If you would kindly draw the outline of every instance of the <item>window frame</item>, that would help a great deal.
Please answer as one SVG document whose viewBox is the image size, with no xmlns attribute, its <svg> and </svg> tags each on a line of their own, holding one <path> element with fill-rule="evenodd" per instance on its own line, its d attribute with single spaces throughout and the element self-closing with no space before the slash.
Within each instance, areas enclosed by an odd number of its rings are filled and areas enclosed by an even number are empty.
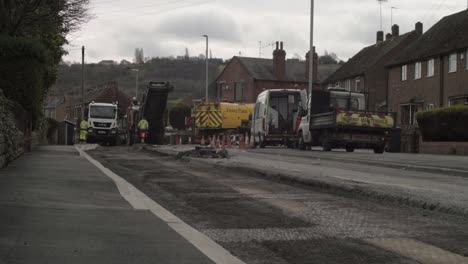
<svg viewBox="0 0 468 264">
<path fill-rule="evenodd" d="M 458 54 L 456 53 L 451 53 L 448 58 L 448 73 L 453 73 L 457 72 Z M 454 69 L 451 69 L 451 67 L 453 64 Z M 451 58 L 455 58 L 454 60 Z M 451 63 L 454 62 L 454 64 Z"/>
<path fill-rule="evenodd" d="M 427 60 L 427 66 L 426 77 L 434 77 L 435 73 L 435 60 L 434 58 Z M 431 66 L 431 67 L 428 66 L 432 65 Z"/>
<path fill-rule="evenodd" d="M 416 80 L 421 79 L 422 75 L 422 62 L 416 62 L 414 65 L 414 80 Z"/>
<path fill-rule="evenodd" d="M 400 107 L 401 112 L 401 116 L 403 116 L 403 109 L 407 107 L 408 107 L 409 112 L 408 113 L 408 124 L 403 123 L 403 119 L 401 120 L 400 121 L 401 125 L 404 126 L 411 126 L 418 125 L 416 117 L 416 113 L 423 109 L 424 103 L 409 103 L 405 104 L 401 104 Z"/>
<path fill-rule="evenodd" d="M 408 65 L 402 65 L 401 68 L 401 81 L 407 81 Z"/>
<path fill-rule="evenodd" d="M 244 82 L 242 81 L 238 81 L 240 82 L 236 82 L 234 86 L 234 101 L 237 102 L 242 102 L 244 99 Z M 239 87 L 241 92 L 240 95 L 240 99 L 238 99 L 238 89 Z"/>
</svg>

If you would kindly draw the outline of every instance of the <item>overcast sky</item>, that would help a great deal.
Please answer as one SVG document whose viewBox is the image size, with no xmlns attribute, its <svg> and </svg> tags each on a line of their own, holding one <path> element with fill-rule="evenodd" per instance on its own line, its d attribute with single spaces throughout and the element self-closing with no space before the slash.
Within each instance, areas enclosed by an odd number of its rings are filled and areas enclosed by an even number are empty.
<svg viewBox="0 0 468 264">
<path fill-rule="evenodd" d="M 205 43 L 202 34 L 210 35 L 210 46 L 213 56 L 226 59 L 236 55 L 259 57 L 259 40 L 263 47 L 274 41 L 283 41 L 288 58 L 299 56 L 303 58 L 309 46 L 310 0 L 270 0 L 266 1 L 254 0 L 91 0 L 91 11 L 94 15 L 94 19 L 69 36 L 70 46 L 65 47 L 71 53 L 63 59 L 67 61 L 81 61 L 81 53 L 78 47 L 86 46 L 86 62 L 96 62 L 106 59 L 119 61 L 125 59 L 132 61 L 135 48 L 143 48 L 145 56 L 151 57 L 184 55 L 186 46 L 189 50 L 192 57 L 205 52 Z M 315 45 L 320 55 L 325 51 L 334 52 L 342 59 L 346 60 L 364 47 L 373 44 L 380 26 L 378 0 L 316 0 L 315 5 Z M 425 31 L 444 16 L 464 10 L 467 5 L 467 0 L 389 0 L 383 5 L 383 27 L 386 34 L 391 30 L 391 7 L 397 7 L 393 12 L 393 22 L 400 25 L 400 34 L 414 29 L 414 24 L 419 21 L 423 22 Z M 272 47 L 264 47 L 262 57 L 272 58 Z"/>
</svg>

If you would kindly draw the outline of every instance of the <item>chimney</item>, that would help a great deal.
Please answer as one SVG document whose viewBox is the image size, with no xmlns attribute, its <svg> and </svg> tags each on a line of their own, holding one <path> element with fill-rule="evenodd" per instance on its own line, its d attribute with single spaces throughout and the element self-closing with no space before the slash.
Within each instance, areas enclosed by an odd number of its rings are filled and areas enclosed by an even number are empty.
<svg viewBox="0 0 468 264">
<path fill-rule="evenodd" d="M 286 53 L 283 49 L 283 42 L 280 43 L 280 48 L 279 46 L 279 42 L 276 42 L 276 49 L 273 53 L 273 73 L 276 79 L 279 80 L 285 80 L 286 74 Z"/>
<path fill-rule="evenodd" d="M 382 42 L 383 42 L 384 38 L 384 32 L 382 31 L 378 31 L 377 34 L 377 43 Z"/>
<path fill-rule="evenodd" d="M 318 81 L 318 54 L 316 53 L 316 49 L 317 48 L 313 47 L 313 78 L 314 82 L 317 81 Z M 308 52 L 306 53 L 305 70 L 305 78 L 308 79 L 309 79 L 309 72 L 310 66 L 309 68 L 310 60 L 310 52 Z"/>
<path fill-rule="evenodd" d="M 421 22 L 417 22 L 415 25 L 415 30 L 418 34 L 422 35 L 423 33 L 423 24 Z"/>
<path fill-rule="evenodd" d="M 386 40 L 390 40 L 394 37 L 393 36 L 391 33 L 387 33 L 386 36 Z"/>
<path fill-rule="evenodd" d="M 395 25 L 392 26 L 392 36 L 394 37 L 398 37 L 399 35 L 399 26 L 395 24 Z"/>
</svg>

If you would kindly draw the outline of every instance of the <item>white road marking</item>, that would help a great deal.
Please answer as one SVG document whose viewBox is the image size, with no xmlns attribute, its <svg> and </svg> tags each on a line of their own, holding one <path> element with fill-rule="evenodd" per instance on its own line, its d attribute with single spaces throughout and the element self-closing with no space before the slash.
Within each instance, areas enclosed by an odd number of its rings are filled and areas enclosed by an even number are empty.
<svg viewBox="0 0 468 264">
<path fill-rule="evenodd" d="M 462 256 L 442 249 L 435 246 L 411 239 L 403 238 L 385 238 L 381 239 L 371 239 L 365 240 L 374 245 L 387 250 L 394 252 L 398 254 L 415 260 L 423 264 L 468 264 L 468 258 Z"/>
<path fill-rule="evenodd" d="M 223 264 L 246 264 L 234 256 L 228 251 L 205 235 L 187 224 L 158 204 L 125 180 L 88 155 L 83 149 L 93 149 L 89 147 L 76 147 L 76 148 L 79 153 L 94 165 L 115 182 L 120 193 L 136 210 L 149 210 L 156 216 L 166 222 L 169 226 L 193 245 L 209 258 L 216 263 Z"/>
</svg>

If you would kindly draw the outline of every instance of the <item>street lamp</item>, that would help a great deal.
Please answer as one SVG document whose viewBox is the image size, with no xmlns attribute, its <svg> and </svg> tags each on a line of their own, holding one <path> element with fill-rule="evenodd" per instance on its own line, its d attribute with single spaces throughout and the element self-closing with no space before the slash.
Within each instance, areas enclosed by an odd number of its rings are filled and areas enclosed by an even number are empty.
<svg viewBox="0 0 468 264">
<path fill-rule="evenodd" d="M 136 80 L 135 93 L 135 97 L 138 101 L 138 92 L 139 76 L 139 69 L 133 69 L 131 70 L 136 72 Z"/>
<path fill-rule="evenodd" d="M 205 97 L 205 101 L 208 103 L 208 71 L 208 44 L 209 39 L 208 35 L 204 35 L 202 36 L 206 38 L 206 53 L 205 57 L 206 65 L 205 87 L 206 91 Z"/>
<path fill-rule="evenodd" d="M 314 0 L 311 0 L 311 5 L 310 24 L 310 36 L 309 63 L 309 87 L 309 92 L 310 100 L 312 100 L 313 82 L 313 70 L 314 61 L 313 63 L 314 56 L 313 52 L 314 40 Z"/>
</svg>

